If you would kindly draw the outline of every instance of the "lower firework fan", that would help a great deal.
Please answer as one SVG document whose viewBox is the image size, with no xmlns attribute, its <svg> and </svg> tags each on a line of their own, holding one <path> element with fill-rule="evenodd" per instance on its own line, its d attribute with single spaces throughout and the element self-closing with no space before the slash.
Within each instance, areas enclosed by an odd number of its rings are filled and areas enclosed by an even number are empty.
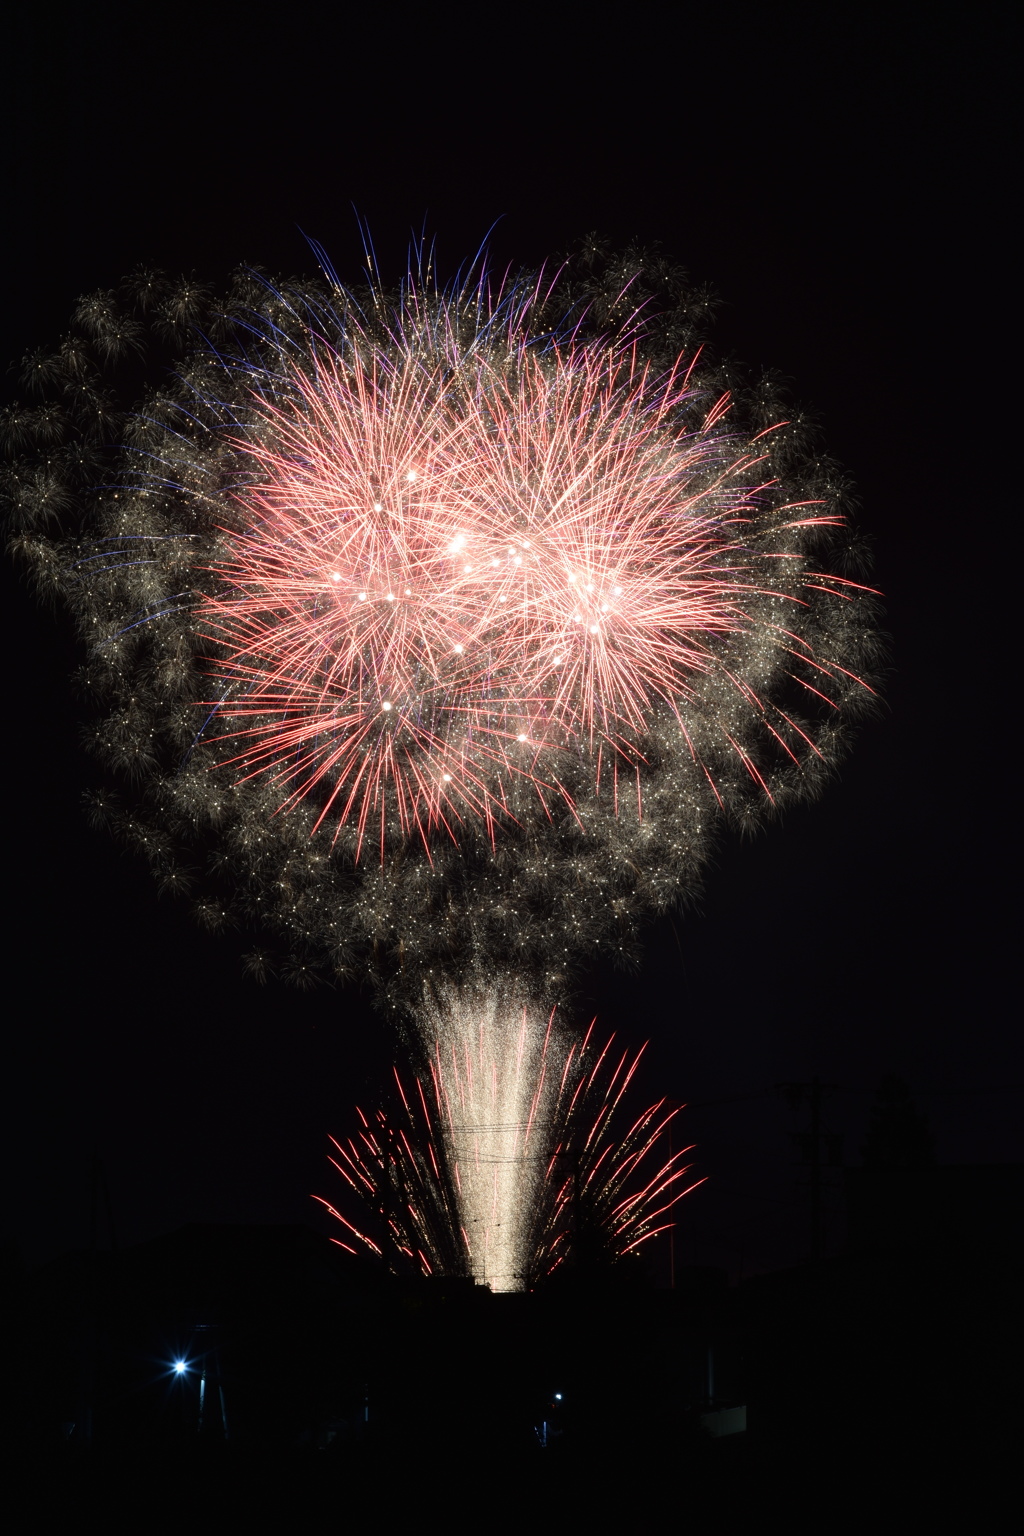
<svg viewBox="0 0 1024 1536">
<path fill-rule="evenodd" d="M 599 1048 L 592 1024 L 582 1041 L 570 1041 L 552 1015 L 545 1021 L 529 1006 L 496 989 L 488 994 L 448 993 L 433 1002 L 422 1029 L 434 1039 L 428 1067 L 409 1088 L 395 1072 L 396 1106 L 361 1118 L 361 1132 L 343 1144 L 335 1140 L 332 1161 L 361 1207 L 351 1220 L 326 1200 L 320 1201 L 346 1229 L 346 1238 L 334 1240 L 351 1252 L 371 1251 L 396 1270 L 470 1277 L 496 1291 L 530 1289 L 565 1263 L 607 1262 L 637 1248 L 670 1224 L 666 1213 L 701 1180 L 687 1182 L 689 1146 L 665 1157 L 664 1133 L 678 1112 L 661 1101 L 632 1116 L 624 1100 L 642 1054 L 614 1048 L 614 1036 Z"/>
</svg>

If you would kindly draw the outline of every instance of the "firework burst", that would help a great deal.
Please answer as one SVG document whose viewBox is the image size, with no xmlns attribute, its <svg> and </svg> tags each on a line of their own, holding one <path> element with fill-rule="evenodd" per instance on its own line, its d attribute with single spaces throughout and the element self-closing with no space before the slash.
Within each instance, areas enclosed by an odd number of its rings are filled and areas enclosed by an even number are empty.
<svg viewBox="0 0 1024 1536">
<path fill-rule="evenodd" d="M 396 290 L 343 288 L 325 263 L 325 281 L 277 286 L 243 272 L 219 306 L 193 281 L 172 288 L 150 274 L 82 301 L 58 355 L 29 358 L 26 377 L 48 402 L 7 413 L 7 435 L 17 454 L 6 477 L 16 542 L 44 586 L 69 601 L 89 653 L 85 684 L 106 713 L 91 730 L 96 751 L 132 781 L 127 809 L 100 795 L 96 809 L 148 857 L 164 889 L 187 890 L 196 849 L 206 856 L 213 894 L 199 905 L 204 921 L 269 923 L 287 938 L 290 976 L 305 984 L 325 960 L 336 975 L 366 977 L 414 1023 L 426 1065 L 396 1115 L 372 1117 L 338 1153 L 337 1168 L 377 1214 L 379 1233 L 351 1238 L 422 1269 L 471 1275 L 499 1290 L 530 1285 L 598 1238 L 615 1255 L 648 1239 L 684 1190 L 683 1153 L 661 1162 L 662 1105 L 623 1120 L 635 1058 L 572 1043 L 529 998 L 559 996 L 574 966 L 599 946 L 621 957 L 635 950 L 639 920 L 689 897 L 722 821 L 745 828 L 821 785 L 842 750 L 846 722 L 870 704 L 876 642 L 870 591 L 856 581 L 838 474 L 760 385 L 741 398 L 704 358 L 691 324 L 692 296 L 670 282 L 660 314 L 641 259 L 614 266 L 591 252 L 555 272 L 494 283 L 485 269 L 443 291 L 420 266 Z M 172 366 L 173 380 L 120 416 L 105 380 L 149 341 Z"/>
<path fill-rule="evenodd" d="M 215 586 L 196 606 L 196 623 L 219 644 L 210 666 L 219 685 L 218 722 L 230 722 L 244 772 L 269 772 L 289 786 L 291 799 L 321 790 L 317 820 L 375 829 L 383 843 L 391 817 L 402 835 L 458 834 L 468 817 L 493 827 L 508 815 L 511 780 L 528 779 L 546 813 L 551 799 L 576 803 L 570 787 L 583 760 L 614 802 L 620 772 L 634 779 L 656 714 L 674 716 L 687 751 L 696 756 L 686 716 L 695 699 L 694 677 L 717 671 L 779 741 L 799 728 L 729 670 L 714 643 L 753 626 L 752 605 L 770 595 L 782 598 L 767 642 L 789 656 L 807 581 L 796 550 L 756 551 L 758 515 L 771 487 L 764 444 L 737 444 L 722 427 L 729 401 L 724 395 L 692 430 L 683 416 L 691 396 L 687 374 L 654 381 L 632 350 L 567 343 L 536 356 L 514 326 L 504 354 L 431 346 L 411 327 L 386 350 L 312 342 L 304 370 L 292 363 L 250 414 L 244 441 L 252 481 L 233 495 L 241 531 L 227 530 Z M 813 506 L 774 508 L 774 538 L 837 521 Z M 804 648 L 801 657 L 829 688 L 836 671 Z M 818 572 L 813 580 L 839 593 L 853 584 Z M 730 743 L 750 774 L 758 772 L 739 744 Z"/>
<path fill-rule="evenodd" d="M 28 376 L 61 400 L 9 418 L 10 437 L 37 445 L 8 475 L 18 548 L 71 604 L 89 648 L 88 688 L 109 710 L 93 731 L 97 751 L 136 781 L 130 809 L 101 808 L 151 860 L 164 888 L 188 887 L 182 852 L 214 836 L 214 896 L 200 907 L 209 922 L 257 917 L 287 934 L 298 980 L 324 958 L 339 975 L 367 971 L 415 1010 L 425 982 L 532 973 L 542 993 L 594 944 L 627 951 L 641 917 L 688 896 L 723 817 L 745 827 L 819 786 L 841 751 L 846 721 L 869 703 L 874 634 L 869 596 L 849 575 L 839 479 L 765 396 L 737 404 L 691 338 L 671 348 L 686 306 L 656 317 L 639 262 L 610 285 L 609 326 L 598 324 L 600 282 L 571 270 L 494 285 L 486 274 L 442 292 L 420 271 L 395 294 L 316 283 L 277 288 L 243 274 L 218 312 L 195 283 L 163 291 L 148 273 L 135 282 L 137 316 L 125 315 L 109 293 L 82 303 L 75 334 L 54 359 L 32 358 Z M 148 323 L 162 346 L 200 325 L 217 344 L 184 342 L 175 383 L 121 419 L 112 414 L 101 374 L 119 348 L 141 346 Z"/>
<path fill-rule="evenodd" d="M 665 1133 L 678 1112 L 659 1102 L 630 1117 L 626 1095 L 643 1053 L 615 1049 L 614 1038 L 597 1046 L 592 1025 L 581 1041 L 569 1039 L 550 1015 L 545 1022 L 507 996 L 482 999 L 448 995 L 430 1016 L 435 1029 L 428 1066 L 409 1090 L 396 1072 L 397 1097 L 393 1112 L 360 1117 L 361 1131 L 345 1143 L 334 1141 L 332 1161 L 364 1215 L 352 1221 L 329 1202 L 316 1197 L 345 1229 L 346 1237 L 334 1240 L 351 1252 L 370 1251 L 397 1269 L 472 1277 L 498 1292 L 533 1287 L 566 1263 L 622 1258 L 672 1224 L 669 1213 L 701 1180 L 688 1179 L 690 1146 L 665 1156 Z"/>
</svg>

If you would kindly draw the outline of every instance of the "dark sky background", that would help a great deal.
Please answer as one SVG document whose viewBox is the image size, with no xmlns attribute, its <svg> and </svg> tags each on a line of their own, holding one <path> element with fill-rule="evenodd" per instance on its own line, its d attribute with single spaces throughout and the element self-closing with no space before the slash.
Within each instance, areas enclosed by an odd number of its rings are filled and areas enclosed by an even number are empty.
<svg viewBox="0 0 1024 1536">
<path fill-rule="evenodd" d="M 302 230 L 325 245 L 340 272 L 358 280 L 362 254 L 352 205 L 369 222 L 385 274 L 399 275 L 412 227 L 436 233 L 441 266 L 451 271 L 488 233 L 494 262 L 536 263 L 594 229 L 615 242 L 657 243 L 723 297 L 714 343 L 752 366 L 778 368 L 855 481 L 887 606 L 893 660 L 884 715 L 867 727 L 827 795 L 752 842 L 722 842 L 698 913 L 651 926 L 639 975 L 595 969 L 581 981 L 578 1013 L 649 1049 L 640 1092 L 690 1101 L 683 1123 L 708 1182 L 683 1213 L 677 1256 L 746 1273 L 800 1259 L 807 1247 L 807 1208 L 788 1133 L 801 1127 L 772 1086 L 816 1075 L 835 1086 L 826 1114 L 856 1164 L 877 1079 L 900 1073 L 930 1117 L 942 1162 L 1021 1161 L 1020 1063 L 1006 875 L 1015 793 L 1013 679 L 1000 680 L 994 626 L 1009 602 L 1012 550 L 999 528 L 1016 480 L 1006 413 L 1009 232 L 1005 103 L 1009 8 L 633 6 L 600 19 L 592 6 L 408 9 L 336 6 L 328 22 L 299 6 L 194 8 L 24 7 L 7 42 L 3 361 L 60 337 L 76 297 L 145 262 L 218 280 L 244 259 L 284 275 L 314 270 Z M 119 1243 L 138 1241 L 190 1221 L 320 1221 L 309 1194 L 333 1192 L 324 1136 L 346 1130 L 388 1068 L 392 1048 L 366 997 L 351 989 L 302 994 L 242 977 L 246 935 L 209 938 L 172 899 L 159 900 L 145 869 L 85 825 L 80 800 L 97 771 L 77 747 L 82 714 L 68 682 L 77 652 L 64 621 L 39 608 L 8 566 L 5 578 L 7 994 L 7 1234 L 32 1264 L 88 1241 L 93 1157 L 103 1161 Z M 833 1195 L 829 1242 L 842 1241 L 841 1201 Z"/>
</svg>

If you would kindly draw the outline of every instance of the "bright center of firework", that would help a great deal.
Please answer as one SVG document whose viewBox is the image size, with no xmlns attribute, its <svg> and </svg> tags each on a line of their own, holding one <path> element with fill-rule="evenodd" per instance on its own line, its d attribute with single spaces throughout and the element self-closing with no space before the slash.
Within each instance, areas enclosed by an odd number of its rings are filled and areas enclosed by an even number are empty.
<svg viewBox="0 0 1024 1536">
<path fill-rule="evenodd" d="M 714 642 L 747 624 L 733 527 L 749 504 L 748 459 L 733 463 L 724 437 L 671 428 L 682 391 L 650 390 L 606 351 L 496 362 L 476 357 L 454 379 L 411 347 L 407 355 L 321 355 L 315 376 L 296 369 L 271 404 L 258 400 L 243 448 L 249 481 L 237 494 L 244 531 L 225 533 L 219 587 L 200 604 L 199 620 L 219 649 L 211 664 L 220 684 L 217 709 L 247 774 L 268 772 L 285 784 L 288 801 L 314 794 L 321 822 L 388 825 L 403 836 L 479 821 L 491 832 L 524 782 L 545 806 L 571 797 L 564 780 L 582 764 L 634 774 L 654 717 L 680 719 L 696 675 L 709 669 Z"/>
<path fill-rule="evenodd" d="M 528 1006 L 518 1007 L 494 993 L 470 997 L 451 995 L 430 1007 L 422 1025 L 434 1041 L 431 1067 L 436 1098 L 441 1114 L 441 1130 L 451 1162 L 461 1228 L 472 1273 L 494 1291 L 521 1290 L 528 1271 L 535 1206 L 550 1153 L 544 1142 L 558 1088 L 558 1075 L 548 1070 L 547 1057 L 552 1025 Z"/>
</svg>

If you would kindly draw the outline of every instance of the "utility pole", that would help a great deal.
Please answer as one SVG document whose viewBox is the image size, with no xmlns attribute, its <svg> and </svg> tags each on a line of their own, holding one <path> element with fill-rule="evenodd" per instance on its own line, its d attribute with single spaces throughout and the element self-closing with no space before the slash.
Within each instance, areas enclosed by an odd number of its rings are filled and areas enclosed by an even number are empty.
<svg viewBox="0 0 1024 1536">
<path fill-rule="evenodd" d="M 117 1247 L 109 1189 L 103 1164 L 98 1152 L 94 1150 L 91 1167 L 89 1290 L 84 1354 L 83 1383 L 84 1406 L 82 1440 L 89 1446 L 93 1443 L 95 1411 L 101 1337 L 101 1292 L 99 1268 L 99 1206 L 101 1189 L 107 1221 L 110 1253 L 116 1255 Z M 112 1277 L 108 1269 L 107 1288 L 112 1284 Z M 109 1289 L 102 1299 L 109 1305 Z"/>
<path fill-rule="evenodd" d="M 668 1123 L 668 1137 L 669 1165 L 674 1161 L 674 1134 L 676 1126 L 676 1112 L 686 1108 L 686 1102 L 667 1098 L 663 1102 L 663 1108 L 673 1111 Z M 669 1227 L 669 1287 L 674 1291 L 676 1287 L 676 1229 L 677 1223 L 674 1219 Z"/>
<path fill-rule="evenodd" d="M 390 1123 L 382 1125 L 381 1146 L 381 1165 L 382 1175 L 380 1191 L 381 1214 L 383 1219 L 382 1256 L 385 1273 L 391 1273 L 396 1266 L 394 1262 L 395 1256 L 395 1247 L 391 1225 L 394 1206 L 394 1158 L 393 1154 L 394 1136 L 393 1129 Z"/>
<path fill-rule="evenodd" d="M 224 1386 L 219 1342 L 221 1330 L 218 1324 L 200 1323 L 194 1325 L 193 1334 L 204 1334 L 209 1336 L 201 1340 L 202 1348 L 199 1355 L 199 1367 L 200 1371 L 197 1433 L 200 1437 L 216 1435 L 215 1418 L 219 1406 L 219 1438 L 226 1443 L 228 1435 Z M 212 1401 L 215 1388 L 217 1396 L 217 1405 Z"/>
<path fill-rule="evenodd" d="M 776 1084 L 776 1089 L 787 1101 L 795 1112 L 806 1104 L 810 1114 L 810 1129 L 808 1133 L 798 1132 L 793 1134 L 801 1153 L 801 1163 L 809 1168 L 811 1248 L 811 1258 L 814 1263 L 823 1256 L 824 1242 L 822 1166 L 822 1143 L 825 1143 L 827 1166 L 839 1166 L 841 1159 L 842 1137 L 822 1130 L 821 1102 L 824 1095 L 837 1090 L 837 1084 L 822 1084 L 815 1075 L 809 1083 L 796 1082 Z"/>
</svg>

